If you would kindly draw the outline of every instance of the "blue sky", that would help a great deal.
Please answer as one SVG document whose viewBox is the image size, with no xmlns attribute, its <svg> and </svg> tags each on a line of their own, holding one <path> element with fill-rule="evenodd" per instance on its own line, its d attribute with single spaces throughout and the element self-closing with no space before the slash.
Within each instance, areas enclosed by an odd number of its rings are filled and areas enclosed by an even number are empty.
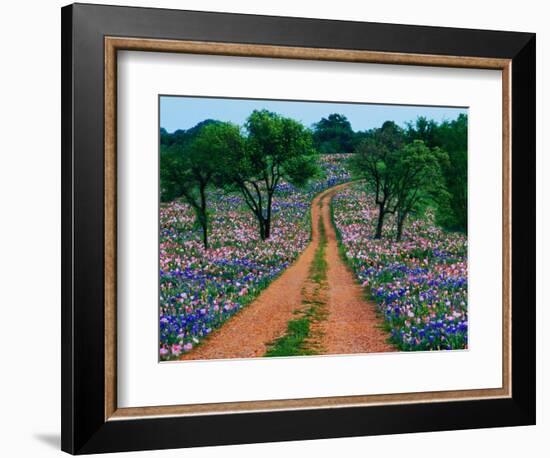
<svg viewBox="0 0 550 458">
<path fill-rule="evenodd" d="M 266 109 L 302 122 L 305 126 L 310 127 L 321 119 L 332 113 L 337 113 L 345 115 L 351 123 L 353 130 L 358 131 L 381 126 L 384 121 L 391 120 L 402 126 L 420 116 L 440 122 L 446 119 L 450 120 L 454 119 L 461 113 L 468 113 L 466 108 L 389 105 L 312 102 L 245 99 L 232 99 L 176 96 L 160 96 L 160 126 L 171 132 L 180 129 L 188 129 L 208 118 L 224 121 L 228 121 L 242 126 L 250 113 L 256 109 Z"/>
</svg>

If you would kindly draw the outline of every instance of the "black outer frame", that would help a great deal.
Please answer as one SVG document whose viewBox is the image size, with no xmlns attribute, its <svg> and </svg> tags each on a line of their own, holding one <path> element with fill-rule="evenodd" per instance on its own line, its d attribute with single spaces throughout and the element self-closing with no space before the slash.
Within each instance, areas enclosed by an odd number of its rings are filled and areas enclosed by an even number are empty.
<svg viewBox="0 0 550 458">
<path fill-rule="evenodd" d="M 63 451 L 76 454 L 356 436 L 535 424 L 535 361 L 536 357 L 535 332 L 535 34 L 311 19 L 80 4 L 62 7 L 62 444 Z M 512 59 L 512 336 L 512 398 L 502 399 L 250 413 L 104 421 L 104 122 L 104 36 L 171 39 L 293 46 Z"/>
</svg>

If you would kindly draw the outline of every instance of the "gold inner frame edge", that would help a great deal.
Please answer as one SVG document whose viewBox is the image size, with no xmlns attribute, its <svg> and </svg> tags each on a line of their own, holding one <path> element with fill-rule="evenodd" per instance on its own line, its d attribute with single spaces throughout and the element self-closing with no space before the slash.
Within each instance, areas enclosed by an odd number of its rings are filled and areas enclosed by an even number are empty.
<svg viewBox="0 0 550 458">
<path fill-rule="evenodd" d="M 105 250 L 104 280 L 105 352 L 104 409 L 106 421 L 125 420 L 153 417 L 206 415 L 268 411 L 316 409 L 452 401 L 506 398 L 511 397 L 511 231 L 511 59 L 379 52 L 371 51 L 209 42 L 113 37 L 104 37 L 104 204 L 105 226 L 104 234 Z M 116 334 L 117 302 L 116 294 L 117 200 L 117 144 L 117 54 L 118 50 L 271 58 L 445 67 L 487 69 L 500 70 L 502 74 L 502 223 L 503 236 L 502 297 L 502 354 L 503 384 L 501 388 L 370 395 L 364 395 L 218 403 L 117 408 L 117 338 Z"/>
</svg>

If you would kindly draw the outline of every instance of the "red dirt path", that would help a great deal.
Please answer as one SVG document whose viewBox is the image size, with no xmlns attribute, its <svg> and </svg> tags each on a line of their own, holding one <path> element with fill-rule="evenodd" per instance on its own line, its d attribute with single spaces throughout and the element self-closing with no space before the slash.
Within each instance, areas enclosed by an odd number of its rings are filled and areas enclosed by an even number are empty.
<svg viewBox="0 0 550 458">
<path fill-rule="evenodd" d="M 330 219 L 330 201 L 336 192 L 348 184 L 342 184 L 326 190 L 314 199 L 311 206 L 312 234 L 311 242 L 297 260 L 262 292 L 255 301 L 247 306 L 210 335 L 202 344 L 180 358 L 184 360 L 239 358 L 261 357 L 266 353 L 268 344 L 285 333 L 288 321 L 296 317 L 295 312 L 304 309 L 304 292 L 307 288 L 311 263 L 319 243 L 318 222 L 322 218 L 327 239 L 326 256 L 328 267 L 325 297 L 328 303 L 328 318 L 319 324 L 320 336 L 319 348 L 322 348 L 322 354 L 340 354 L 393 351 L 393 347 L 386 343 L 387 334 L 377 328 L 379 321 L 375 313 L 373 304 L 364 300 L 361 288 L 355 281 L 353 275 L 339 256 L 335 230 Z M 323 199 L 323 206 L 318 205 Z"/>
<path fill-rule="evenodd" d="M 395 351 L 394 347 L 385 342 L 389 334 L 379 328 L 380 321 L 376 315 L 374 303 L 365 300 L 362 289 L 355 279 L 351 271 L 341 258 L 338 251 L 338 244 L 335 229 L 331 221 L 330 208 L 330 201 L 336 192 L 330 191 L 323 196 L 322 216 L 327 240 L 326 253 L 326 259 L 328 266 L 327 278 L 328 296 L 328 318 L 323 324 L 324 337 L 321 346 L 325 349 L 324 354 L 341 354 L 382 352 Z"/>
</svg>

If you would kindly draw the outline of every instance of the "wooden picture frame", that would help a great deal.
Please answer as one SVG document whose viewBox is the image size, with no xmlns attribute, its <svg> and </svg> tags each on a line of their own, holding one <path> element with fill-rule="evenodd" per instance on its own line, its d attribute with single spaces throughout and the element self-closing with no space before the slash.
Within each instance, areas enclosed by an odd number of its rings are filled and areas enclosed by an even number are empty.
<svg viewBox="0 0 550 458">
<path fill-rule="evenodd" d="M 535 424 L 535 34 L 275 17 L 77 4 L 62 8 L 62 449 L 73 454 L 304 439 Z M 116 66 L 118 50 L 125 50 L 275 58 L 492 69 L 502 70 L 503 232 L 502 347 L 503 386 L 493 389 L 338 397 L 130 408 L 117 408 L 116 301 L 116 172 Z"/>
</svg>

